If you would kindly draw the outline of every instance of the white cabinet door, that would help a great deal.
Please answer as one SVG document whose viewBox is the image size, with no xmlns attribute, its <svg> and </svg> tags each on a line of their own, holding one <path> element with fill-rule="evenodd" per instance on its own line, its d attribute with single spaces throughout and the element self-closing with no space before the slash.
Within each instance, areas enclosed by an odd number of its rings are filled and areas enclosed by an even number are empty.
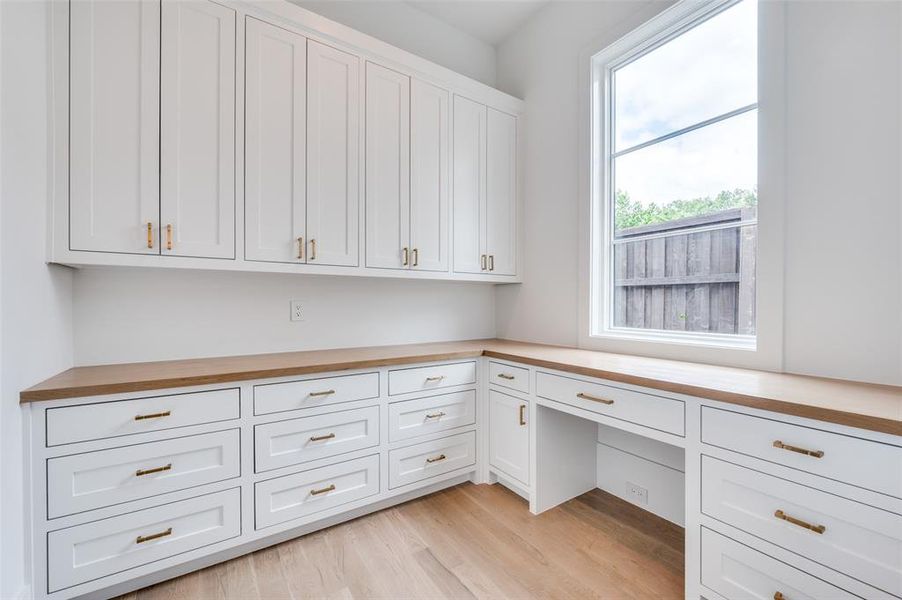
<svg viewBox="0 0 902 600">
<path fill-rule="evenodd" d="M 162 11 L 161 108 L 161 230 L 163 254 L 217 258 L 234 258 L 235 242 L 235 40 L 236 16 L 233 10 L 212 2 L 195 1 L 191 2 L 164 2 Z"/>
<path fill-rule="evenodd" d="M 456 95 L 454 96 L 453 155 L 454 272 L 479 273 L 484 272 L 485 222 L 485 199 L 486 185 L 485 162 L 486 132 L 486 106 Z"/>
<path fill-rule="evenodd" d="M 249 17 L 246 29 L 245 174 L 245 257 L 250 260 L 297 263 L 305 261 L 306 178 L 306 38 L 297 34 Z"/>
<path fill-rule="evenodd" d="M 160 2 L 125 0 L 120 2 L 72 2 L 70 8 L 70 249 L 145 254 L 159 254 L 159 104 Z"/>
<path fill-rule="evenodd" d="M 529 484 L 529 461 L 528 402 L 490 389 L 489 394 L 489 411 L 490 439 L 489 460 L 491 465 L 511 477 L 527 485 Z"/>
<path fill-rule="evenodd" d="M 307 92 L 307 207 L 308 263 L 344 266 L 358 266 L 359 204 L 358 181 L 360 87 L 359 76 L 359 59 L 355 56 L 316 42 L 308 40 Z"/>
<path fill-rule="evenodd" d="M 410 178 L 410 245 L 412 249 L 411 264 L 412 269 L 432 271 L 447 271 L 449 267 L 448 251 L 449 143 L 448 105 L 449 97 L 448 91 L 415 79 L 411 83 L 411 120 L 410 135 L 411 155 Z"/>
<path fill-rule="evenodd" d="M 410 134 L 410 77 L 367 61 L 366 66 L 366 119 L 365 124 L 366 142 L 365 181 L 366 213 L 366 266 L 371 267 L 397 269 L 406 268 L 410 265 Z"/>
<path fill-rule="evenodd" d="M 516 195 L 516 160 L 517 132 L 516 117 L 488 107 L 487 115 L 486 170 L 487 181 L 486 202 L 486 243 L 485 252 L 488 256 L 488 272 L 500 275 L 516 275 L 517 216 Z"/>
</svg>

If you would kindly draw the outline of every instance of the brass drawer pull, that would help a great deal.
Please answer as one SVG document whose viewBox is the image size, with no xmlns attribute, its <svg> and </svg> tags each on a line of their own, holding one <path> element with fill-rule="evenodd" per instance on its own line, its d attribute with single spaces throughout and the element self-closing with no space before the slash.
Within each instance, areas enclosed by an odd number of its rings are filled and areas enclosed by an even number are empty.
<svg viewBox="0 0 902 600">
<path fill-rule="evenodd" d="M 431 458 L 427 458 L 426 461 L 428 463 L 433 463 L 441 461 L 446 459 L 447 458 L 445 454 L 440 454 L 439 456 Z"/>
<path fill-rule="evenodd" d="M 525 414 L 525 409 L 528 407 L 525 405 L 520 405 L 519 410 L 519 425 L 524 426 L 526 425 Z"/>
<path fill-rule="evenodd" d="M 173 242 L 173 227 L 170 223 L 166 226 L 167 234 L 167 239 L 166 250 L 172 250 Z"/>
<path fill-rule="evenodd" d="M 136 544 L 140 544 L 168 536 L 172 534 L 172 528 L 170 527 L 164 531 L 146 536 L 138 536 L 136 540 Z"/>
<path fill-rule="evenodd" d="M 324 440 L 332 439 L 336 437 L 336 434 L 332 433 L 327 434 L 319 436 L 313 436 L 309 438 L 311 442 L 323 441 Z"/>
<path fill-rule="evenodd" d="M 412 251 L 412 266 L 416 267 L 417 265 L 418 267 L 418 250 L 419 249 L 415 248 Z"/>
<path fill-rule="evenodd" d="M 486 270 L 487 268 L 487 255 L 483 254 L 480 259 L 481 270 Z"/>
<path fill-rule="evenodd" d="M 773 514 L 777 518 L 783 520 L 795 525 L 809 530 L 819 534 L 823 534 L 827 528 L 822 525 L 814 525 L 785 514 L 782 510 L 778 510 Z"/>
<path fill-rule="evenodd" d="M 318 495 L 330 492 L 336 490 L 336 485 L 332 484 L 324 488 L 318 489 L 314 489 L 310 490 L 310 495 Z"/>
<path fill-rule="evenodd" d="M 585 393 L 580 392 L 576 394 L 578 398 L 602 403 L 608 405 L 614 404 L 614 400 L 611 400 L 593 396 Z"/>
<path fill-rule="evenodd" d="M 153 230 L 152 223 L 148 221 L 147 226 L 147 247 L 152 249 L 154 247 L 153 236 Z"/>
<path fill-rule="evenodd" d="M 494 255 L 489 255 L 488 260 L 489 258 L 489 266 L 488 270 L 490 271 L 494 271 Z"/>
<path fill-rule="evenodd" d="M 303 255 L 304 247 L 303 237 L 299 237 L 297 238 L 298 250 L 297 259 L 301 260 L 303 259 Z"/>
<path fill-rule="evenodd" d="M 427 414 L 425 416 L 426 419 L 430 419 L 439 418 L 444 416 L 447 414 L 444 412 L 437 412 L 439 413 Z"/>
<path fill-rule="evenodd" d="M 309 259 L 312 260 L 316 260 L 316 242 L 315 238 L 310 240 L 311 248 Z"/>
<path fill-rule="evenodd" d="M 149 469 L 139 469 L 135 472 L 137 477 L 158 473 L 168 471 L 172 469 L 172 464 L 170 463 L 163 466 L 158 467 Z"/>
<path fill-rule="evenodd" d="M 810 450 L 786 444 L 779 440 L 773 441 L 773 447 L 817 458 L 821 458 L 824 456 L 824 452 L 819 450 Z"/>
<path fill-rule="evenodd" d="M 780 592 L 778 591 L 774 593 L 773 600 L 786 600 L 785 596 Z"/>
<path fill-rule="evenodd" d="M 441 381 L 446 377 L 442 375 L 438 376 L 434 376 L 426 377 L 425 381 L 428 382 L 434 382 Z"/>
<path fill-rule="evenodd" d="M 405 248 L 402 248 L 402 266 L 408 266 L 409 260 L 409 252 L 407 247 L 403 247 Z"/>
<path fill-rule="evenodd" d="M 143 415 L 136 415 L 134 418 L 135 421 L 139 421 L 143 420 L 160 418 L 167 417 L 171 415 L 171 410 L 161 412 Z"/>
<path fill-rule="evenodd" d="M 514 380 L 516 376 L 512 375 L 503 373 L 498 373 L 497 377 L 507 380 Z"/>
<path fill-rule="evenodd" d="M 326 390 L 317 392 L 313 392 L 309 393 L 310 398 L 311 397 L 318 397 L 331 395 L 336 393 L 334 389 L 328 389 L 330 390 Z"/>
</svg>

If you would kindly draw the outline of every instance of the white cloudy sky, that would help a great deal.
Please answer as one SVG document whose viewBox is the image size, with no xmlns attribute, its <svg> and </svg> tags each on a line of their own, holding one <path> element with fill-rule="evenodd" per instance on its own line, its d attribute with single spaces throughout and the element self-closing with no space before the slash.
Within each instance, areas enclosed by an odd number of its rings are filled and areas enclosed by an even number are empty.
<svg viewBox="0 0 902 600">
<path fill-rule="evenodd" d="M 757 101 L 757 5 L 755 0 L 745 0 L 615 72 L 615 151 L 620 151 L 660 136 L 753 103 Z M 673 200 L 715 195 L 723 189 L 755 188 L 757 180 L 757 110 L 624 155 L 615 160 L 615 188 L 628 191 L 634 201 L 663 204 Z"/>
</svg>

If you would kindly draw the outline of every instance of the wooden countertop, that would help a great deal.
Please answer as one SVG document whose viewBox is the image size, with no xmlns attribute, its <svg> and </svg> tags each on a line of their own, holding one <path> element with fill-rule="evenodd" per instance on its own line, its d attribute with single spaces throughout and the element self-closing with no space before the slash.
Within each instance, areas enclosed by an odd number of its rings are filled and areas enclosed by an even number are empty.
<svg viewBox="0 0 902 600">
<path fill-rule="evenodd" d="M 528 343 L 489 339 L 485 340 L 309 351 L 71 368 L 20 393 L 21 403 L 279 377 L 486 356 L 683 394 L 902 436 L 902 387 L 871 384 L 691 363 Z"/>
</svg>

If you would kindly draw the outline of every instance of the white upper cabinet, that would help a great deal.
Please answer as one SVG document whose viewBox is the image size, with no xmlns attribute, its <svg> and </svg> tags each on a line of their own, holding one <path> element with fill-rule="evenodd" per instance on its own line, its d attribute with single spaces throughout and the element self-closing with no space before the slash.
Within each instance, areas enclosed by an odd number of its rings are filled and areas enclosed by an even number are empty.
<svg viewBox="0 0 902 600">
<path fill-rule="evenodd" d="M 359 176 L 358 172 L 360 101 L 359 60 L 356 56 L 310 40 L 307 49 L 307 194 L 306 227 L 308 239 L 306 257 L 308 263 L 339 266 L 358 266 Z"/>
<path fill-rule="evenodd" d="M 406 268 L 410 263 L 409 239 L 410 235 L 410 94 L 411 82 L 409 77 L 371 62 L 366 62 L 366 97 L 365 144 L 366 266 L 382 268 Z"/>
<path fill-rule="evenodd" d="M 453 229 L 454 233 L 454 271 L 468 273 L 483 273 L 487 264 L 484 250 L 485 244 L 485 198 L 486 188 L 485 165 L 486 131 L 486 106 L 456 95 L 454 99 L 453 168 L 454 211 Z"/>
<path fill-rule="evenodd" d="M 162 14 L 161 75 L 161 231 L 163 254 L 212 258 L 235 258 L 235 39 L 236 17 L 234 10 L 212 2 L 194 2 L 163 2 Z"/>
<path fill-rule="evenodd" d="M 124 0 L 120 2 L 74 2 L 70 4 L 70 142 L 69 249 L 100 252 L 148 254 L 159 254 L 159 83 L 160 2 Z"/>
<path fill-rule="evenodd" d="M 299 263 L 306 262 L 306 178 L 306 38 L 286 30 L 249 17 L 246 24 L 245 177 L 245 255 L 248 260 Z"/>
<path fill-rule="evenodd" d="M 410 227 L 411 267 L 416 270 L 445 271 L 449 270 L 448 242 L 450 225 L 449 220 L 449 91 L 413 78 L 411 86 L 411 119 L 410 136 L 411 154 L 410 181 Z"/>
<path fill-rule="evenodd" d="M 487 116 L 487 136 L 486 167 L 487 181 L 486 204 L 486 239 L 487 268 L 490 273 L 500 275 L 516 275 L 517 235 L 517 191 L 516 187 L 517 171 L 517 132 L 516 117 L 488 107 Z"/>
</svg>

